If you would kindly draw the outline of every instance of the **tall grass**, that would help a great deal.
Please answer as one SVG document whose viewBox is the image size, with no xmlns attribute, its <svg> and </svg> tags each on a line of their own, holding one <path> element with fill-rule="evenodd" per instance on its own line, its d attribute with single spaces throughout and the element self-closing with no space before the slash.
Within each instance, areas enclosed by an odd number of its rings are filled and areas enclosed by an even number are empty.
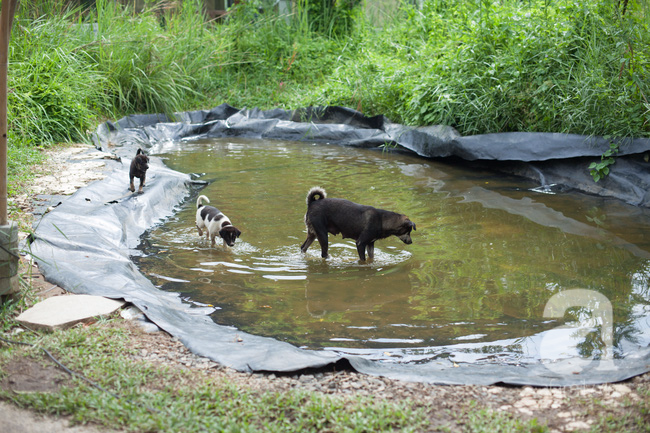
<svg viewBox="0 0 650 433">
<path fill-rule="evenodd" d="M 363 106 L 407 124 L 445 124 L 454 126 L 464 134 L 509 131 L 542 131 L 608 135 L 648 136 L 650 132 L 650 33 L 648 27 L 650 15 L 645 3 L 633 3 L 634 8 L 624 16 L 618 15 L 613 3 L 587 2 L 580 4 L 565 2 L 472 2 L 455 2 L 427 1 L 421 10 L 406 7 L 407 14 L 365 41 L 367 46 L 362 55 L 338 69 L 321 93 L 321 102 Z"/>
<path fill-rule="evenodd" d="M 352 46 L 356 43 L 351 36 L 331 37 L 315 30 L 309 21 L 310 14 L 298 5 L 286 16 L 281 16 L 268 9 L 260 14 L 257 2 L 244 2 L 234 9 L 225 24 L 211 28 L 221 39 L 231 41 L 221 73 L 203 87 L 205 94 L 215 95 L 215 99 L 241 107 L 259 107 L 263 108 L 280 107 L 288 108 L 301 106 L 307 102 L 305 96 L 309 90 L 319 87 L 327 78 L 341 57 L 353 53 Z"/>
<path fill-rule="evenodd" d="M 105 85 L 105 78 L 98 73 L 88 58 L 88 54 L 61 43 L 61 38 L 66 38 L 71 24 L 63 18 L 55 17 L 47 20 L 40 18 L 31 22 L 29 28 L 20 26 L 14 31 L 10 54 L 10 72 L 8 104 L 9 108 L 10 131 L 19 142 L 29 145 L 38 144 L 42 142 L 60 142 L 80 139 L 91 125 L 92 107 L 105 104 L 98 89 Z"/>
</svg>

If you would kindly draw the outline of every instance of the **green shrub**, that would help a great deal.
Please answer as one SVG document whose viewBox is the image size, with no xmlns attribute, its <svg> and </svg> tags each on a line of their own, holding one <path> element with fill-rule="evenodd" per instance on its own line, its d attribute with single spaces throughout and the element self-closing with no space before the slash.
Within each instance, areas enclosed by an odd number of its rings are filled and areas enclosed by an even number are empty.
<svg viewBox="0 0 650 433">
<path fill-rule="evenodd" d="M 578 5 L 548 2 L 444 2 L 428 1 L 421 10 L 405 6 L 405 14 L 365 42 L 365 49 L 338 70 L 323 88 L 319 102 L 352 103 L 356 99 L 374 115 L 377 108 L 397 121 L 413 125 L 446 124 L 456 127 L 464 134 L 511 131 L 571 132 L 583 134 L 637 136 L 650 134 L 649 78 L 648 11 L 637 4 L 633 13 L 618 18 L 611 5 L 588 1 Z"/>
</svg>

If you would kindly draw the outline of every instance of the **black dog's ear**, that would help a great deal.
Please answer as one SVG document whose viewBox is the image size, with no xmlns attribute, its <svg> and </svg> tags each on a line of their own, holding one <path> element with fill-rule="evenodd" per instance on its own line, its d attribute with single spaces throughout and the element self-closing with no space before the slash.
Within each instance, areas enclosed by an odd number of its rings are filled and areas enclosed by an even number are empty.
<svg viewBox="0 0 650 433">
<path fill-rule="evenodd" d="M 236 237 L 238 238 L 241 234 L 242 233 L 238 228 L 236 232 Z"/>
<path fill-rule="evenodd" d="M 412 226 L 412 230 L 415 231 L 416 231 L 416 224 L 412 222 L 410 222 L 411 226 Z"/>
</svg>

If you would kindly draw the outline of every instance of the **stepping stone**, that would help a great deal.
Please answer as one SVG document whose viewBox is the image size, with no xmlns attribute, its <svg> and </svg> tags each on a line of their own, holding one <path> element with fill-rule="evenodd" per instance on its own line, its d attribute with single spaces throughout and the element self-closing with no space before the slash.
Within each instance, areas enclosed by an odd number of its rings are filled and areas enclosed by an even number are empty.
<svg viewBox="0 0 650 433">
<path fill-rule="evenodd" d="M 86 323 L 94 321 L 96 317 L 110 314 L 122 307 L 126 302 L 105 298 L 100 296 L 82 295 L 66 295 L 52 297 L 42 301 L 25 311 L 17 317 L 17 321 L 26 327 L 32 329 L 36 328 L 45 330 L 64 329 L 72 326 L 78 323 Z"/>
</svg>

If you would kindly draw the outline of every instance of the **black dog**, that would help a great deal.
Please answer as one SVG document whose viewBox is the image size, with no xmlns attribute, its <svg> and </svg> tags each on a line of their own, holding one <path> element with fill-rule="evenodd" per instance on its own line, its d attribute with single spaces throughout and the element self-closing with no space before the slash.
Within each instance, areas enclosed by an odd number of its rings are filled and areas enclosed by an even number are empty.
<svg viewBox="0 0 650 433">
<path fill-rule="evenodd" d="M 135 192 L 134 179 L 135 177 L 140 179 L 139 191 L 137 192 L 142 193 L 142 190 L 145 185 L 146 172 L 149 167 L 149 157 L 145 155 L 141 148 L 137 150 L 136 156 L 132 159 L 130 167 L 129 175 L 130 179 L 130 191 Z"/>
<path fill-rule="evenodd" d="M 355 239 L 359 256 L 362 261 L 367 260 L 365 255 L 366 249 L 370 260 L 374 255 L 374 241 L 395 235 L 406 244 L 412 244 L 410 235 L 411 231 L 416 229 L 416 225 L 404 215 L 393 212 L 355 203 L 344 199 L 327 198 L 325 190 L 319 187 L 314 187 L 309 192 L 306 199 L 308 207 L 305 217 L 305 222 L 307 229 L 307 238 L 300 248 L 304 254 L 313 242 L 317 238 L 321 246 L 322 257 L 326 258 L 328 254 L 328 232 L 335 235 L 341 233 L 344 238 Z"/>
</svg>

